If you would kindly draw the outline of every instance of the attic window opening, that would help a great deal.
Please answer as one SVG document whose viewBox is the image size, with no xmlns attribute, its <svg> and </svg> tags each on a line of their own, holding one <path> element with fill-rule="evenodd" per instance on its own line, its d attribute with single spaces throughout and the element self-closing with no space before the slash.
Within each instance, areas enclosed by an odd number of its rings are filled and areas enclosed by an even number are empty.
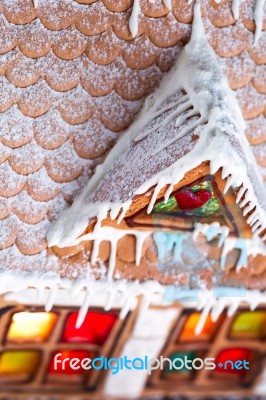
<svg viewBox="0 0 266 400">
<path fill-rule="evenodd" d="M 230 233 L 237 236 L 239 232 L 233 216 L 230 211 L 222 193 L 213 175 L 207 175 L 177 190 L 173 191 L 166 204 L 162 199 L 158 199 L 153 208 L 151 213 L 147 215 L 147 209 L 141 210 L 136 214 L 125 219 L 128 226 L 132 228 L 142 227 L 156 229 L 167 229 L 171 231 L 177 231 L 184 232 L 194 230 L 195 223 L 200 222 L 210 224 L 217 220 L 222 227 L 226 225 L 230 228 Z"/>
</svg>

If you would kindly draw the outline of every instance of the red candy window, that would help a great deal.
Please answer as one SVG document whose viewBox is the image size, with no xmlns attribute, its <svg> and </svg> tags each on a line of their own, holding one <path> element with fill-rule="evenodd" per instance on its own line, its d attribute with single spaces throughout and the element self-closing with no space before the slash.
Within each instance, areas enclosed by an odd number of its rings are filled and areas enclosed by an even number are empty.
<svg viewBox="0 0 266 400">
<path fill-rule="evenodd" d="M 89 311 L 86 315 L 84 322 L 80 328 L 76 328 L 76 324 L 78 316 L 77 312 L 72 313 L 68 316 L 61 340 L 62 342 L 83 343 L 88 343 L 100 346 L 104 344 L 108 337 L 118 317 L 116 313 L 114 312 L 105 313 L 96 311 Z"/>
</svg>

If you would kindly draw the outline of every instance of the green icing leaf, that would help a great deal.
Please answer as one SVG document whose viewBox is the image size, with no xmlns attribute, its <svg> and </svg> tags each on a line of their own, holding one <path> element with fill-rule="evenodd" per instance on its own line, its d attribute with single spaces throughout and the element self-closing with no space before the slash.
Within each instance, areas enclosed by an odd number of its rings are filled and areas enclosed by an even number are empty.
<svg viewBox="0 0 266 400">
<path fill-rule="evenodd" d="M 208 182 L 204 182 L 199 184 L 198 184 L 191 187 L 191 191 L 196 192 L 200 191 L 201 190 L 207 190 L 213 193 L 212 189 Z"/>
<path fill-rule="evenodd" d="M 178 204 L 175 198 L 176 197 L 170 197 L 167 203 L 161 202 L 157 204 L 154 206 L 152 211 L 155 212 L 161 212 L 172 211 L 178 209 Z"/>
</svg>

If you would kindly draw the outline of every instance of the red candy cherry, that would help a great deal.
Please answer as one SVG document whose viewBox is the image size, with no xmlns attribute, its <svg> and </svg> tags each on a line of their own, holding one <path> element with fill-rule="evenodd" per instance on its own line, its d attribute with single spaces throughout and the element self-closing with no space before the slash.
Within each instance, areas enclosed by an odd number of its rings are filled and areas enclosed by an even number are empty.
<svg viewBox="0 0 266 400">
<path fill-rule="evenodd" d="M 211 197 L 211 192 L 207 190 L 201 190 L 195 193 L 200 199 L 203 203 L 204 205 Z"/>
<path fill-rule="evenodd" d="M 190 189 L 186 189 L 175 194 L 174 196 L 181 210 L 188 210 L 198 208 L 205 204 L 211 197 L 211 193 L 207 190 L 199 190 L 198 192 L 194 192 Z"/>
</svg>

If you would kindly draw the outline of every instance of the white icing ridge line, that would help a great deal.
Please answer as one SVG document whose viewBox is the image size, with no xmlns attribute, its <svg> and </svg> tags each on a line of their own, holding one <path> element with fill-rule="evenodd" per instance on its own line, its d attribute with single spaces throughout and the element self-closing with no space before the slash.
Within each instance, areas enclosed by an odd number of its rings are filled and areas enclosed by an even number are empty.
<svg viewBox="0 0 266 400">
<path fill-rule="evenodd" d="M 262 292 L 258 290 L 247 290 L 243 288 L 225 287 L 218 287 L 211 289 L 190 289 L 174 288 L 174 295 L 169 302 L 165 297 L 165 293 L 169 286 L 163 286 L 156 281 L 148 281 L 140 283 L 139 281 L 131 282 L 124 280 L 110 282 L 106 281 L 95 281 L 84 279 L 72 282 L 68 280 L 62 279 L 57 274 L 46 274 L 42 276 L 32 273 L 15 273 L 11 271 L 0 273 L 1 282 L 0 293 L 8 301 L 15 301 L 25 304 L 44 304 L 46 311 L 50 311 L 53 305 L 64 305 L 81 306 L 76 327 L 82 326 L 86 313 L 90 306 L 99 306 L 107 309 L 116 308 L 120 308 L 120 318 L 125 318 L 128 313 L 137 303 L 137 298 L 140 294 L 144 296 L 142 306 L 143 313 L 152 304 L 168 305 L 177 302 L 187 305 L 187 302 L 196 303 L 197 309 L 203 312 L 195 332 L 199 335 L 209 312 L 213 321 L 217 320 L 226 307 L 228 308 L 227 314 L 230 316 L 237 310 L 239 305 L 244 303 L 249 305 L 251 310 L 255 310 L 259 304 L 266 304 L 266 291 Z M 39 292 L 44 293 L 40 299 Z"/>
<path fill-rule="evenodd" d="M 202 122 L 206 121 L 205 125 L 196 127 L 195 133 L 199 134 L 199 139 L 193 150 L 178 160 L 165 170 L 157 174 L 143 184 L 135 191 L 134 195 L 142 195 L 154 186 L 154 192 L 147 209 L 150 213 L 155 202 L 157 194 L 163 186 L 168 185 L 172 189 L 174 185 L 181 180 L 188 171 L 197 167 L 203 162 L 210 161 L 210 172 L 213 176 L 221 167 L 223 179 L 227 179 L 226 190 L 232 185 L 240 188 L 240 193 L 237 197 L 237 203 L 244 196 L 239 206 L 243 209 L 244 215 L 253 210 L 247 221 L 251 224 L 255 235 L 259 235 L 266 227 L 266 214 L 259 203 L 247 173 L 247 167 L 225 134 L 229 129 L 232 139 L 236 138 L 244 149 L 247 162 L 255 168 L 256 162 L 244 133 L 245 125 L 238 102 L 226 79 L 221 70 L 217 57 L 207 41 L 201 19 L 200 4 L 196 3 L 194 7 L 194 16 L 191 39 L 182 51 L 173 69 L 164 77 L 158 90 L 148 97 L 140 114 L 129 128 L 121 137 L 106 158 L 104 163 L 98 166 L 95 173 L 79 196 L 75 200 L 70 209 L 64 211 L 52 225 L 47 235 L 49 246 L 72 246 L 85 239 L 92 240 L 100 240 L 104 233 L 101 223 L 108 213 L 115 219 L 122 209 L 119 220 L 125 215 L 131 204 L 131 200 L 121 203 L 88 203 L 86 200 L 113 165 L 120 154 L 129 149 L 135 142 L 144 138 L 146 133 L 139 134 L 146 126 L 165 110 L 170 110 L 177 105 L 179 112 L 173 111 L 174 116 L 180 124 L 179 113 L 188 107 L 193 106 L 193 111 L 201 116 Z M 180 90 L 185 90 L 184 102 L 177 101 L 158 110 L 158 106 Z M 87 227 L 88 221 L 93 217 L 97 217 L 97 221 L 93 234 L 80 237 Z M 171 141 L 162 146 L 161 151 L 174 141 Z M 117 241 L 121 237 L 122 233 L 116 233 Z M 262 181 L 256 170 L 258 182 Z M 149 134 L 153 134 L 155 130 L 148 130 Z M 166 199 L 171 191 L 167 190 Z"/>
</svg>

